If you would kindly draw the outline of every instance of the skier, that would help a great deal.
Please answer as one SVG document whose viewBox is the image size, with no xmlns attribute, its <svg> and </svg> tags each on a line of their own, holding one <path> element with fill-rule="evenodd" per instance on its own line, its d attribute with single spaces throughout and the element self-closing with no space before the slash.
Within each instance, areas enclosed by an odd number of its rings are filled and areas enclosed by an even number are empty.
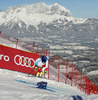
<svg viewBox="0 0 98 100">
<path fill-rule="evenodd" d="M 47 72 L 48 64 L 49 56 L 41 56 L 43 57 L 39 57 L 35 62 L 35 66 L 36 65 L 34 69 L 37 71 L 37 76 L 41 76 L 40 77 L 45 73 Z M 36 68 L 39 67 L 39 69 Z"/>
</svg>

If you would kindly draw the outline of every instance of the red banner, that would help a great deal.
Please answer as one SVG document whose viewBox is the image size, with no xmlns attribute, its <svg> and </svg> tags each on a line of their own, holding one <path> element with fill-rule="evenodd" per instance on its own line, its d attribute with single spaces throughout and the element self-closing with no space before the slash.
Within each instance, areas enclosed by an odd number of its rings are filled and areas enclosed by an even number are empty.
<svg viewBox="0 0 98 100">
<path fill-rule="evenodd" d="M 28 52 L 24 51 L 9 47 L 1 45 L 0 46 L 0 68 L 2 68 L 12 70 L 21 72 L 25 73 L 36 74 L 36 71 L 33 69 L 35 65 L 34 64 L 35 61 L 38 57 L 39 59 L 39 54 L 33 53 Z"/>
</svg>

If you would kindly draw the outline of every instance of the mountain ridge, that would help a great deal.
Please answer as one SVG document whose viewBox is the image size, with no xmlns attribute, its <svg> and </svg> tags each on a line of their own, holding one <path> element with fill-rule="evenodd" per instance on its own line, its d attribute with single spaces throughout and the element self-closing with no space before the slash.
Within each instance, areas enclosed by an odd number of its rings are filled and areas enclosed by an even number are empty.
<svg viewBox="0 0 98 100">
<path fill-rule="evenodd" d="M 73 20 L 74 20 L 74 18 L 69 10 L 60 5 L 56 3 L 52 5 L 49 5 L 49 6 L 44 3 L 39 3 L 35 4 L 29 5 L 24 5 L 17 7 L 16 6 L 7 8 L 4 13 L 3 11 L 0 15 L 1 15 L 1 19 L 3 19 L 3 21 L 0 21 L 1 25 L 6 22 L 8 22 L 13 19 L 14 22 L 14 18 L 20 19 L 22 21 L 29 25 L 35 25 L 30 23 L 31 22 L 37 22 L 35 23 L 39 22 L 37 25 L 41 22 L 47 23 L 47 20 L 49 24 L 50 23 L 56 19 L 62 19 L 60 20 L 67 19 L 68 21 Z M 25 16 L 26 17 L 25 19 L 21 16 Z M 37 16 L 37 20 L 36 18 Z M 27 22 L 28 20 L 28 24 Z"/>
<path fill-rule="evenodd" d="M 56 3 L 52 5 L 46 5 L 45 3 L 41 2 L 39 3 L 38 3 L 30 5 L 22 5 L 18 7 L 16 6 L 7 8 L 5 11 L 6 12 L 0 12 L 0 31 L 4 32 L 6 34 L 17 37 L 18 36 L 27 36 L 31 37 L 33 35 L 42 33 L 41 34 L 41 35 L 48 34 L 46 35 L 57 34 L 59 36 L 61 34 L 62 34 L 61 38 L 67 37 L 70 41 L 70 37 L 75 37 L 75 39 L 80 39 L 82 34 L 83 37 L 84 35 L 84 39 L 88 34 L 88 37 L 91 37 L 91 34 L 95 34 L 94 38 L 93 39 L 97 36 L 98 26 L 98 20 L 96 19 L 92 19 L 74 18 L 72 14 L 69 10 L 62 6 Z"/>
</svg>

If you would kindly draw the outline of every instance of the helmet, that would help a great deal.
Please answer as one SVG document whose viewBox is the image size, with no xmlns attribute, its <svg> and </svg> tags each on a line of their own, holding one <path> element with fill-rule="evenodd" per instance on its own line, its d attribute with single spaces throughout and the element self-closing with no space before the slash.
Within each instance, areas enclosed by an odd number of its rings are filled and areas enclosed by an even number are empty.
<svg viewBox="0 0 98 100">
<path fill-rule="evenodd" d="M 42 56 L 42 62 L 47 62 L 45 61 L 49 60 L 49 56 Z"/>
<path fill-rule="evenodd" d="M 42 56 L 42 62 L 46 62 L 46 58 L 47 60 L 46 56 Z"/>
</svg>

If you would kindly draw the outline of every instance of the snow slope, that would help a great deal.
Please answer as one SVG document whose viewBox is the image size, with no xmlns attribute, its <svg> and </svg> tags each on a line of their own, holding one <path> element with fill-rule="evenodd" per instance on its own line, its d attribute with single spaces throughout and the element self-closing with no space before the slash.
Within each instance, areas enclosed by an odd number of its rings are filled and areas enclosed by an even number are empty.
<svg viewBox="0 0 98 100">
<path fill-rule="evenodd" d="M 82 98 L 80 100 L 98 100 L 98 95 L 91 95 L 89 96 L 85 95 L 79 91 L 76 87 L 72 87 L 66 84 L 66 85 L 63 83 L 59 83 L 55 81 L 41 78 L 33 77 L 34 76 L 29 77 L 29 75 L 23 73 L 17 72 L 12 71 L 4 69 L 0 69 L 0 100 L 40 100 L 38 99 L 43 100 L 76 100 L 73 98 L 77 95 L 78 95 Z M 41 81 L 49 83 L 48 84 L 47 87 L 47 89 L 43 89 L 37 88 L 37 85 L 35 85 L 39 82 L 43 82 Z M 76 99 L 78 100 L 80 99 Z"/>
<path fill-rule="evenodd" d="M 98 100 L 98 95 L 90 95 L 88 96 L 84 94 L 79 90 L 78 91 L 77 87 L 73 87 L 67 84 L 62 83 L 60 82 L 58 83 L 57 81 L 45 79 L 43 78 L 34 77 L 27 74 L 22 73 L 8 70 L 4 69 L 0 69 L 0 100 Z M 3 39 L 0 38 L 0 44 L 4 44 L 8 46 L 15 47 L 15 44 L 12 43 L 6 40 L 4 42 Z M 47 88 L 45 89 L 41 89 L 37 87 L 37 83 L 40 82 L 47 82 Z M 78 94 L 78 98 L 77 96 Z"/>
</svg>

